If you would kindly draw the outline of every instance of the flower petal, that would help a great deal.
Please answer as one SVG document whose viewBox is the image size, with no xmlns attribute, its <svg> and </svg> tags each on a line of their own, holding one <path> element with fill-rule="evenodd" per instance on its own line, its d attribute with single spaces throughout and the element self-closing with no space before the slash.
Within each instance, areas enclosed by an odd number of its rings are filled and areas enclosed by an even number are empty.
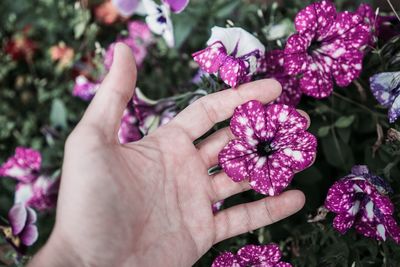
<svg viewBox="0 0 400 267">
<path fill-rule="evenodd" d="M 218 156 L 219 163 L 226 173 L 233 181 L 238 182 L 242 181 L 249 177 L 248 172 L 248 161 L 257 156 L 254 149 L 241 139 L 237 139 L 235 140 L 231 140 L 220 152 Z"/>
<path fill-rule="evenodd" d="M 26 225 L 28 215 L 27 210 L 22 204 L 15 204 L 10 210 L 8 214 L 8 218 L 12 228 L 12 232 L 15 236 L 21 233 L 21 232 L 24 228 Z"/>
<path fill-rule="evenodd" d="M 308 55 L 307 50 L 311 44 L 313 36 L 309 33 L 303 35 L 297 34 L 292 35 L 288 38 L 284 52 L 284 66 L 287 73 L 291 75 L 299 74 L 307 70 L 312 60 L 310 56 Z"/>
<path fill-rule="evenodd" d="M 253 158 L 253 162 L 249 163 L 248 169 L 249 168 L 250 179 L 249 179 L 251 188 L 260 193 L 271 196 L 278 195 L 288 186 L 291 181 L 293 177 L 294 173 L 286 164 L 286 162 L 282 161 L 282 158 L 276 156 L 273 154 L 268 157 L 261 157 Z"/>
<path fill-rule="evenodd" d="M 275 244 L 270 244 L 266 245 L 259 246 L 255 245 L 247 245 L 241 248 L 237 253 L 238 258 L 241 266 L 262 266 L 266 265 L 269 266 L 274 264 L 278 262 L 282 256 L 279 247 Z"/>
<path fill-rule="evenodd" d="M 341 57 L 334 61 L 332 68 L 332 74 L 337 84 L 342 87 L 348 86 L 350 83 L 360 75 L 362 69 L 363 53 L 360 51 L 353 49 L 348 49 Z"/>
<path fill-rule="evenodd" d="M 174 13 L 179 13 L 183 11 L 189 3 L 189 0 L 163 0 L 163 2 L 167 4 L 171 9 Z"/>
<path fill-rule="evenodd" d="M 219 72 L 221 78 L 225 83 L 233 88 L 237 87 L 237 85 L 239 85 L 246 74 L 246 68 L 244 63 L 242 60 L 233 58 L 233 57 L 228 56 L 220 67 Z"/>
<path fill-rule="evenodd" d="M 276 128 L 275 122 L 267 119 L 264 105 L 261 102 L 254 100 L 248 102 L 237 107 L 234 112 L 233 116 L 230 123 L 230 127 L 234 135 L 246 141 L 250 145 L 254 146 L 261 140 L 268 140 L 272 138 Z"/>
<path fill-rule="evenodd" d="M 296 16 L 295 20 L 295 24 L 296 30 L 302 33 L 308 30 L 315 31 L 322 33 L 329 29 L 336 16 L 336 9 L 333 3 L 325 0 L 323 1 L 313 3 L 300 11 Z"/>
<path fill-rule="evenodd" d="M 393 102 L 392 106 L 390 108 L 388 113 L 389 119 L 390 122 L 393 123 L 397 120 L 400 115 L 400 93 L 395 99 Z"/>
<path fill-rule="evenodd" d="M 400 228 L 397 224 L 393 217 L 389 216 L 385 216 L 384 218 L 385 224 L 387 231 L 394 241 L 398 244 L 400 244 Z"/>
<path fill-rule="evenodd" d="M 330 77 L 323 71 L 317 68 L 316 69 L 305 72 L 303 76 L 300 81 L 300 86 L 304 94 L 317 98 L 324 98 L 328 96 L 332 93 L 333 89 L 333 83 Z"/>
<path fill-rule="evenodd" d="M 274 139 L 271 145 L 274 146 L 275 142 L 279 143 L 283 139 L 297 132 L 306 130 L 308 124 L 307 119 L 298 113 L 296 109 L 292 107 L 286 105 L 276 104 L 271 104 L 266 107 L 266 120 L 268 124 L 270 131 L 273 131 Z M 267 137 L 271 136 L 271 134 Z"/>
<path fill-rule="evenodd" d="M 122 16 L 129 17 L 134 14 L 135 11 L 139 4 L 139 0 L 112 0 L 113 5 L 117 8 L 118 11 Z"/>
<path fill-rule="evenodd" d="M 218 256 L 214 261 L 211 266 L 212 267 L 233 267 L 238 266 L 238 263 L 235 255 L 230 252 L 224 252 Z"/>
<path fill-rule="evenodd" d="M 27 225 L 20 235 L 21 241 L 24 245 L 29 246 L 33 245 L 37 240 L 38 238 L 38 230 L 36 226 L 34 225 Z"/>
<path fill-rule="evenodd" d="M 354 184 L 352 181 L 346 180 L 340 180 L 335 182 L 333 186 L 329 189 L 325 202 L 325 207 L 329 210 L 336 213 L 346 213 L 353 207 L 355 199 L 354 198 L 354 187 L 353 189 Z"/>
<path fill-rule="evenodd" d="M 382 105 L 386 107 L 390 107 L 393 102 L 398 95 L 396 94 L 394 89 L 396 88 L 397 84 L 396 80 L 400 79 L 400 72 L 385 72 L 372 75 L 370 79 L 370 84 L 371 90 L 374 96 L 378 102 Z"/>
<path fill-rule="evenodd" d="M 227 53 L 225 48 L 221 42 L 215 42 L 215 43 L 211 45 L 205 49 L 195 53 L 192 55 L 194 60 L 200 65 L 201 69 L 208 73 L 217 73 L 220 67 L 225 60 L 227 56 Z"/>
<path fill-rule="evenodd" d="M 353 225 L 355 217 L 352 215 L 345 213 L 341 213 L 336 216 L 333 222 L 333 227 L 342 234 L 343 234 Z"/>
</svg>

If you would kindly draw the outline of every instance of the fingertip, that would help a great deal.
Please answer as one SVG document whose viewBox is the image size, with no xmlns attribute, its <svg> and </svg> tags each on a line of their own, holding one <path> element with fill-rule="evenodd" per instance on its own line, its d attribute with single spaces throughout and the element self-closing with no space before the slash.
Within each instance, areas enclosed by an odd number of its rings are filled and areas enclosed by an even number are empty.
<svg viewBox="0 0 400 267">
<path fill-rule="evenodd" d="M 286 197 L 286 202 L 293 208 L 294 212 L 296 212 L 300 210 L 304 207 L 306 199 L 306 198 L 303 192 L 299 190 L 290 190 L 286 192 L 285 191 Z"/>
<path fill-rule="evenodd" d="M 117 42 L 114 49 L 113 62 L 113 63 L 111 67 L 111 71 L 113 71 L 113 69 L 118 69 L 122 66 L 129 68 L 128 71 L 136 73 L 136 65 L 134 56 L 130 47 L 129 47 L 125 44 L 121 42 Z"/>
</svg>

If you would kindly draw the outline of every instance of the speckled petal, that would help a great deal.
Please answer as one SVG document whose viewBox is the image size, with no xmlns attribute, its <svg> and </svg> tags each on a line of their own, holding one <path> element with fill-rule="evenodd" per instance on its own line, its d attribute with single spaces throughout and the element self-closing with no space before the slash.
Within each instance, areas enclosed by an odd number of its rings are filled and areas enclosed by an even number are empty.
<svg viewBox="0 0 400 267">
<path fill-rule="evenodd" d="M 293 266 L 289 263 L 285 262 L 281 262 L 277 263 L 274 267 L 291 267 Z"/>
<path fill-rule="evenodd" d="M 324 72 L 318 69 L 311 71 L 307 71 L 303 76 L 300 81 L 300 86 L 302 89 L 303 93 L 309 96 L 320 99 L 320 98 L 324 98 L 328 96 L 332 93 L 333 89 L 333 83 L 331 78 Z"/>
<path fill-rule="evenodd" d="M 4 163 L 0 167 L 0 176 L 8 176 L 22 182 L 29 182 L 33 180 L 37 177 L 36 172 L 38 172 L 41 166 L 41 154 L 36 150 L 28 148 L 22 147 L 16 147 L 15 154 L 11 157 Z"/>
<path fill-rule="evenodd" d="M 275 156 L 275 153 L 267 157 L 260 157 L 254 158 L 250 165 L 249 162 L 250 185 L 252 189 L 262 194 L 272 196 L 278 195 L 288 186 L 291 181 L 293 177 L 294 173 L 279 156 Z"/>
<path fill-rule="evenodd" d="M 274 266 L 280 259 L 282 255 L 278 245 L 274 244 L 270 244 L 264 245 L 259 246 L 255 245 L 247 245 L 241 248 L 237 253 L 238 259 L 241 266 L 265 266 L 263 265 L 270 266 L 268 265 Z"/>
<path fill-rule="evenodd" d="M 27 209 L 21 204 L 15 204 L 10 210 L 8 214 L 8 218 L 12 228 L 12 232 L 15 236 L 20 234 L 26 225 L 28 214 Z"/>
<path fill-rule="evenodd" d="M 343 234 L 353 225 L 355 218 L 355 216 L 347 213 L 341 213 L 343 214 L 338 214 L 335 218 L 333 222 L 333 227 L 342 234 Z"/>
<path fill-rule="evenodd" d="M 34 244 L 37 240 L 39 235 L 38 232 L 37 226 L 35 225 L 27 225 L 24 229 L 20 235 L 21 241 L 25 246 L 30 246 Z"/>
<path fill-rule="evenodd" d="M 398 84 L 399 83 L 395 81 L 400 81 L 400 72 L 385 72 L 379 73 L 374 75 L 370 77 L 370 84 L 371 90 L 374 96 L 378 102 L 382 105 L 386 107 L 390 107 L 398 95 L 395 90 L 395 89 Z"/>
<path fill-rule="evenodd" d="M 267 140 L 272 138 L 276 128 L 276 123 L 266 118 L 266 114 L 264 105 L 260 101 L 253 100 L 239 106 L 235 110 L 232 118 L 230 123 L 230 127 L 234 135 L 245 140 L 249 144 L 254 146 L 261 140 Z"/>
<path fill-rule="evenodd" d="M 394 218 L 390 216 L 385 216 L 384 218 L 385 224 L 387 231 L 394 241 L 398 244 L 400 244 L 400 228 Z"/>
<path fill-rule="evenodd" d="M 274 78 L 281 84 L 282 88 L 282 92 L 281 94 L 273 103 L 279 104 L 283 104 L 291 106 L 297 106 L 301 100 L 302 92 L 300 88 L 300 84 L 298 78 L 294 76 L 284 75 L 286 76 L 266 76 L 269 78 Z"/>
<path fill-rule="evenodd" d="M 393 214 L 394 210 L 394 206 L 389 197 L 386 196 L 379 193 L 373 185 L 366 181 L 357 180 L 355 183 L 362 191 L 363 192 L 368 195 L 369 199 L 370 197 L 375 206 L 377 206 L 381 213 L 385 214 Z"/>
<path fill-rule="evenodd" d="M 227 57 L 227 53 L 225 48 L 221 42 L 215 42 L 215 43 L 211 45 L 205 49 L 197 52 L 192 55 L 194 60 L 199 64 L 201 69 L 208 73 L 217 73 L 220 67 L 223 63 Z"/>
<path fill-rule="evenodd" d="M 236 267 L 240 266 L 237 261 L 236 256 L 230 252 L 224 252 L 218 256 L 214 261 L 211 266 L 212 267 Z"/>
<path fill-rule="evenodd" d="M 226 84 L 233 88 L 236 88 L 240 83 L 241 85 L 242 81 L 246 74 L 246 70 L 245 63 L 240 59 L 236 59 L 232 57 L 229 56 L 225 58 L 225 59 L 219 70 L 219 74 L 221 78 L 225 83 Z"/>
<path fill-rule="evenodd" d="M 392 124 L 393 123 L 400 117 L 400 91 L 399 94 L 395 99 L 393 102 L 392 106 L 390 108 L 388 114 L 389 120 Z"/>
<path fill-rule="evenodd" d="M 336 16 L 336 9 L 334 5 L 331 1 L 324 0 L 324 1 L 317 2 L 313 3 L 300 11 L 296 16 L 295 21 L 295 26 L 298 32 L 302 33 L 308 30 L 314 31 L 323 32 L 327 31 L 330 27 Z"/>
<path fill-rule="evenodd" d="M 218 158 L 220 166 L 224 169 L 225 173 L 235 182 L 240 182 L 249 177 L 248 170 L 248 161 L 257 156 L 255 149 L 242 140 L 236 139 L 237 140 L 232 140 L 226 145 L 224 149 L 219 152 Z"/>
<path fill-rule="evenodd" d="M 354 182 L 347 180 L 340 180 L 335 182 L 333 186 L 329 189 L 325 202 L 325 207 L 329 210 L 336 213 L 347 213 L 354 205 Z M 357 210 L 358 212 L 358 207 Z"/>
<path fill-rule="evenodd" d="M 73 89 L 72 95 L 80 98 L 85 101 L 88 101 L 92 99 L 97 91 L 100 85 L 100 83 L 94 82 L 89 81 L 85 76 L 81 75 L 80 75 L 75 78 L 75 83 Z"/>
<path fill-rule="evenodd" d="M 348 86 L 354 79 L 358 78 L 361 72 L 362 68 L 363 54 L 361 51 L 353 49 L 348 49 L 339 59 L 335 60 L 332 69 L 332 74 L 337 84 L 342 87 Z"/>
<path fill-rule="evenodd" d="M 271 104 L 266 107 L 266 120 L 268 124 L 270 130 L 268 131 L 273 131 L 275 128 L 274 135 L 274 142 L 279 142 L 279 140 L 285 136 L 288 136 L 295 133 L 299 131 L 304 131 L 307 127 L 308 122 L 306 118 L 301 115 L 297 111 L 294 107 L 286 106 L 288 105 L 275 104 Z"/>
<path fill-rule="evenodd" d="M 280 141 L 286 140 L 286 142 L 279 145 L 280 149 L 274 153 L 280 157 L 284 161 L 286 161 L 288 166 L 295 171 L 299 171 L 303 170 L 309 166 L 313 162 L 316 155 L 317 141 L 314 135 L 304 131 L 298 133 L 289 135 L 287 136 L 290 138 L 286 139 L 282 135 Z M 273 144 L 277 144 L 275 140 Z"/>
<path fill-rule="evenodd" d="M 307 54 L 307 50 L 311 44 L 313 36 L 310 34 L 306 34 L 302 35 L 298 34 L 293 34 L 288 38 L 284 52 L 284 65 L 285 69 L 288 74 L 293 75 L 302 73 L 307 70 L 312 62 L 312 58 Z"/>
</svg>

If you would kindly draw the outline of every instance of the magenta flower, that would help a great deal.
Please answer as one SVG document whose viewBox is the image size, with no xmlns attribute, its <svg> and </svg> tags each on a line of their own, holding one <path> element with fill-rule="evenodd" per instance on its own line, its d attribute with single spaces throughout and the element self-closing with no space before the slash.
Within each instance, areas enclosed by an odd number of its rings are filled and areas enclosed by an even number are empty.
<svg viewBox="0 0 400 267">
<path fill-rule="evenodd" d="M 364 49 L 371 40 L 371 31 L 370 26 L 365 23 L 363 18 L 358 13 L 345 12 L 337 13 L 334 4 L 327 0 L 313 3 L 298 13 L 295 20 L 295 26 L 298 32 L 288 38 L 284 53 L 284 62 L 287 73 L 291 75 L 301 75 L 300 86 L 304 94 L 317 98 L 323 98 L 329 96 L 333 89 L 333 80 L 335 80 L 337 85 L 344 87 L 349 85 L 353 80 L 359 76 L 362 68 L 362 62 L 364 55 Z"/>
<path fill-rule="evenodd" d="M 38 231 L 37 227 L 35 223 L 37 219 L 36 212 L 32 209 L 23 205 L 19 204 L 15 204 L 10 210 L 8 214 L 9 224 L 10 222 L 11 231 L 5 231 L 7 240 L 19 251 L 21 247 L 21 244 L 25 246 L 29 246 L 33 245 L 36 241 L 38 237 Z"/>
<path fill-rule="evenodd" d="M 113 43 L 109 45 L 106 51 L 104 59 L 104 63 L 105 67 L 109 70 L 111 67 L 113 61 L 114 51 L 115 45 L 119 42 L 121 42 L 127 45 L 131 50 L 134 56 L 136 64 L 139 68 L 141 66 L 147 54 L 147 48 L 145 44 L 140 41 L 138 41 L 137 37 L 136 39 L 129 37 L 128 38 L 120 39 Z"/>
<path fill-rule="evenodd" d="M 195 61 L 199 64 L 201 69 L 208 73 L 218 75 L 228 86 L 235 87 L 244 82 L 248 82 L 259 67 L 262 57 L 264 56 L 265 48 L 259 40 L 251 34 L 240 28 L 229 28 L 213 27 L 211 36 L 207 43 L 208 47 L 205 49 L 197 52 L 192 55 Z"/>
<path fill-rule="evenodd" d="M 20 182 L 30 182 L 36 179 L 41 166 L 41 157 L 40 153 L 36 150 L 28 148 L 22 147 L 16 147 L 15 154 L 11 157 L 4 163 L 0 167 L 0 176 L 7 176 L 12 178 Z"/>
<path fill-rule="evenodd" d="M 222 200 L 217 202 L 213 204 L 212 205 L 212 209 L 213 213 L 217 213 L 222 208 L 224 201 L 225 200 Z"/>
<path fill-rule="evenodd" d="M 34 208 L 40 211 L 48 210 L 55 207 L 57 199 L 58 190 L 59 182 L 59 178 L 53 179 L 44 175 L 41 175 L 35 180 L 29 183 L 18 183 L 16 187 L 14 204 L 21 204 L 25 206 Z"/>
<path fill-rule="evenodd" d="M 118 137 L 121 144 L 123 144 L 133 142 L 141 139 L 143 135 L 140 131 L 139 128 L 139 122 L 132 106 L 128 106 L 125 110 L 122 117 L 120 127 L 118 133 Z"/>
<path fill-rule="evenodd" d="M 94 96 L 100 85 L 100 83 L 94 82 L 89 81 L 85 76 L 81 75 L 80 75 L 76 77 L 74 86 L 72 94 L 77 97 L 81 98 L 83 100 L 87 101 L 91 100 Z"/>
<path fill-rule="evenodd" d="M 353 224 L 357 232 L 365 236 L 380 240 L 386 240 L 387 235 L 392 237 L 396 243 L 400 243 L 400 229 L 393 217 L 394 207 L 387 194 L 393 191 L 388 184 L 381 178 L 370 173 L 367 166 L 360 165 L 352 167 L 352 173 L 344 177 L 335 183 L 329 190 L 325 203 L 325 207 L 329 210 L 337 214 L 333 223 L 333 227 L 343 235 Z"/>
<path fill-rule="evenodd" d="M 162 2 L 169 6 L 172 12 L 177 13 L 179 13 L 183 11 L 187 6 L 189 4 L 189 0 L 162 0 Z"/>
<path fill-rule="evenodd" d="M 273 103 L 285 104 L 291 106 L 297 106 L 300 101 L 303 92 L 299 88 L 299 80 L 296 76 L 287 74 L 284 68 L 284 54 L 282 50 L 274 50 L 266 53 L 265 58 L 260 71 L 266 74 L 265 78 L 273 78 L 277 80 L 281 84 L 282 88 L 282 92 L 280 96 Z"/>
<path fill-rule="evenodd" d="M 273 196 L 281 193 L 290 183 L 295 173 L 306 168 L 312 163 L 316 153 L 317 142 L 315 137 L 306 131 L 307 125 L 307 119 L 300 115 L 295 108 L 280 104 L 273 104 L 266 106 L 257 101 L 252 100 L 236 108 L 230 123 L 230 127 L 233 133 L 237 138 L 229 142 L 219 154 L 219 163 L 226 173 L 233 181 L 238 182 L 248 179 L 252 188 L 256 191 L 265 194 Z"/>
<path fill-rule="evenodd" d="M 270 267 L 291 267 L 292 265 L 288 263 L 281 261 L 282 254 L 280 250 L 278 245 L 274 244 L 270 244 L 266 245 L 247 245 L 243 247 L 238 251 L 236 255 L 230 252 L 225 252 L 221 254 L 216 258 L 212 264 L 212 267 L 239 267 L 255 266 L 263 267 L 261 266 Z"/>
</svg>

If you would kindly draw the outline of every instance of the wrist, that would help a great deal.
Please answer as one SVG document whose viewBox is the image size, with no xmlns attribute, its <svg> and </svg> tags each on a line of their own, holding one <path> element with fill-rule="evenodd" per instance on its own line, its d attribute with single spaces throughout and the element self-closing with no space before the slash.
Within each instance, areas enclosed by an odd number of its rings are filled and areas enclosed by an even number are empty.
<svg viewBox="0 0 400 267">
<path fill-rule="evenodd" d="M 28 267 L 51 267 L 55 266 L 60 267 L 84 266 L 79 255 L 68 242 L 59 235 L 57 235 L 53 232 L 49 239 L 43 247 L 37 252 L 29 263 Z"/>
</svg>

